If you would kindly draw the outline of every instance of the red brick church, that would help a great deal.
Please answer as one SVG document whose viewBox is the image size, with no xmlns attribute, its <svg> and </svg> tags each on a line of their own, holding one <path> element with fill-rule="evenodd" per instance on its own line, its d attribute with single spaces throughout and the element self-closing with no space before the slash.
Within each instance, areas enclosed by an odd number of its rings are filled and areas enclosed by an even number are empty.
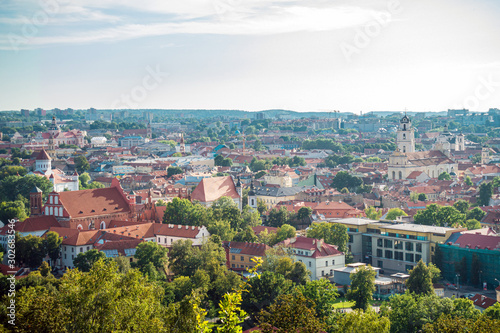
<svg viewBox="0 0 500 333">
<path fill-rule="evenodd" d="M 62 227 L 84 230 L 99 229 L 107 229 L 111 220 L 133 221 L 137 221 L 138 216 L 149 216 L 148 211 L 155 208 L 151 201 L 145 205 L 141 205 L 139 210 L 136 204 L 136 195 L 126 195 L 117 178 L 112 180 L 111 187 L 76 191 L 52 192 L 49 195 L 44 205 L 42 201 L 42 191 L 34 189 L 30 194 L 30 202 L 31 214 L 30 219 L 35 219 L 44 216 L 54 216 Z"/>
</svg>

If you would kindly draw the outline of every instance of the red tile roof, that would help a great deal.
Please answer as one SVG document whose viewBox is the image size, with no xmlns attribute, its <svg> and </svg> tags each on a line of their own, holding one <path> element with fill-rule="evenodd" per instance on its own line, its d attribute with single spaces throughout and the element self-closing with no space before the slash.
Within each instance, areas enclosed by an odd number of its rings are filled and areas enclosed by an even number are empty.
<svg viewBox="0 0 500 333">
<path fill-rule="evenodd" d="M 167 236 L 187 238 L 195 238 L 199 233 L 203 227 L 190 226 L 186 225 L 165 224 L 161 224 L 155 223 L 154 226 L 154 234 L 156 235 Z M 207 234 L 208 237 L 208 231 Z"/>
<path fill-rule="evenodd" d="M 235 185 L 231 176 L 224 177 L 204 178 L 193 191 L 191 196 L 192 200 L 197 200 L 201 202 L 212 202 L 224 196 L 229 197 L 233 199 L 238 199 L 239 197 Z"/>
<path fill-rule="evenodd" d="M 94 189 L 77 191 L 68 191 L 60 192 L 59 195 L 60 200 L 66 210 L 72 218 L 119 213 L 125 213 L 131 211 L 128 203 L 116 187 L 111 187 L 109 188 Z"/>
<path fill-rule="evenodd" d="M 36 157 L 36 160 L 51 160 L 51 158 L 47 153 L 45 150 L 46 149 L 42 149 L 38 154 Z"/>
<path fill-rule="evenodd" d="M 238 249 L 242 250 L 236 253 L 240 254 L 256 256 L 263 256 L 265 255 L 265 251 L 271 248 L 271 247 L 265 244 L 254 243 L 242 242 L 230 242 L 224 241 L 224 246 L 229 246 L 230 249 Z"/>
<path fill-rule="evenodd" d="M 28 233 L 29 232 L 48 230 L 53 227 L 61 227 L 60 223 L 57 220 L 54 216 L 38 216 L 36 217 L 31 217 L 26 219 L 25 221 L 16 223 L 15 227 L 16 231 Z"/>
<path fill-rule="evenodd" d="M 453 243 L 461 248 L 465 248 L 467 247 L 471 249 L 487 249 L 491 250 L 500 249 L 500 237 L 498 236 L 487 235 L 473 234 L 463 234 Z"/>
<path fill-rule="evenodd" d="M 313 251 L 313 254 L 309 257 L 316 258 L 325 256 L 340 255 L 343 253 L 338 251 L 336 246 L 328 244 L 321 240 L 299 236 L 295 238 L 288 239 L 280 243 L 287 247 L 304 250 Z"/>
<path fill-rule="evenodd" d="M 496 300 L 485 296 L 480 294 L 476 294 L 470 299 L 473 301 L 474 305 L 482 308 L 485 309 L 493 305 L 498 302 Z"/>
<path fill-rule="evenodd" d="M 266 229 L 269 234 L 272 233 L 277 233 L 278 228 L 274 227 L 262 226 L 254 226 L 256 227 L 252 227 L 252 229 L 257 236 Z"/>
</svg>

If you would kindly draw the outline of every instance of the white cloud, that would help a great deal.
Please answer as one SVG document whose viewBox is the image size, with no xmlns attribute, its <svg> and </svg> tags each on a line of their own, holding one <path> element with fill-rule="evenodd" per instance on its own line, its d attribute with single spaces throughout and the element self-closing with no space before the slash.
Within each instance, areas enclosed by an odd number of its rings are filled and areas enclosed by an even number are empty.
<svg viewBox="0 0 500 333">
<path fill-rule="evenodd" d="M 270 7 L 263 7 L 249 6 L 240 8 L 232 12 L 220 12 L 209 19 L 185 20 L 170 22 L 140 23 L 130 24 L 116 24 L 116 19 L 110 27 L 96 30 L 88 30 L 58 35 L 44 35 L 36 36 L 30 40 L 30 45 L 39 45 L 69 43 L 79 43 L 102 42 L 121 40 L 151 36 L 156 36 L 172 34 L 213 34 L 236 35 L 264 35 L 286 33 L 302 31 L 325 31 L 339 29 L 361 25 L 373 19 L 378 12 L 374 10 L 356 7 L 311 7 L 295 5 L 285 6 L 274 5 Z M 107 20 L 107 15 L 78 6 L 65 7 L 64 12 L 70 14 L 64 19 L 83 17 L 98 20 Z M 183 13 L 183 6 L 172 9 L 179 13 Z M 0 46 L 5 43 L 0 38 Z M 202 9 L 197 14 L 205 13 Z M 257 1 L 264 4 L 267 1 Z M 120 23 L 126 20 L 122 19 Z"/>
</svg>

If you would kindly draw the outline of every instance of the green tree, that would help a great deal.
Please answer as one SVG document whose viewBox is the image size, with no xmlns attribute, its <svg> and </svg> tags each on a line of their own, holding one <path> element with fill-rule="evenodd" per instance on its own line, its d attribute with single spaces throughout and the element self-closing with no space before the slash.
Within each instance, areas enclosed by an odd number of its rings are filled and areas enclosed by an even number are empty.
<svg viewBox="0 0 500 333">
<path fill-rule="evenodd" d="M 96 249 L 93 249 L 86 252 L 79 253 L 73 261 L 74 267 L 79 269 L 82 272 L 89 272 L 95 264 L 100 260 L 107 262 L 105 253 L 100 251 Z"/>
<path fill-rule="evenodd" d="M 447 227 L 458 226 L 463 224 L 465 220 L 465 214 L 461 214 L 457 209 L 452 206 L 445 206 L 440 208 L 438 212 L 436 217 L 439 222 L 440 220 L 440 225 L 443 226 Z"/>
<path fill-rule="evenodd" d="M 472 219 L 474 219 L 478 221 L 481 221 L 482 219 L 486 214 L 486 212 L 481 209 L 482 208 L 476 207 L 471 210 L 468 211 L 467 214 L 466 218 L 467 220 Z"/>
<path fill-rule="evenodd" d="M 426 194 L 425 193 L 422 193 L 418 194 L 418 201 L 427 201 L 427 199 L 428 199 Z"/>
<path fill-rule="evenodd" d="M 167 204 L 163 219 L 163 223 L 171 224 L 186 225 L 190 225 L 192 221 L 191 220 L 191 213 L 193 209 L 193 204 L 187 199 L 182 199 L 177 197 Z"/>
<path fill-rule="evenodd" d="M 118 271 L 121 273 L 126 274 L 132 269 L 131 264 L 129 258 L 128 258 L 124 256 L 120 255 L 118 256 L 113 258 L 113 261 L 116 263 Z"/>
<path fill-rule="evenodd" d="M 335 301 L 338 296 L 337 288 L 330 283 L 327 279 L 308 281 L 305 285 L 298 286 L 298 290 L 307 298 L 313 302 L 317 315 L 323 322 L 331 315 Z"/>
<path fill-rule="evenodd" d="M 401 209 L 399 208 L 391 208 L 386 215 L 385 219 L 390 220 L 396 220 L 397 217 L 402 216 L 407 216 L 408 214 Z"/>
<path fill-rule="evenodd" d="M 287 239 L 292 238 L 296 236 L 296 229 L 292 226 L 287 224 L 283 224 L 282 226 L 278 228 L 277 232 L 272 235 L 269 244 L 270 246 L 274 246 L 274 245 L 283 241 Z"/>
<path fill-rule="evenodd" d="M 259 276 L 251 277 L 248 281 L 248 285 L 247 292 L 243 293 L 243 297 L 242 308 L 254 317 L 255 314 L 264 309 L 265 311 L 280 295 L 289 293 L 293 290 L 293 285 L 291 281 L 286 279 L 283 275 L 274 273 L 269 271 L 265 271 Z"/>
<path fill-rule="evenodd" d="M 499 325 L 500 323 L 497 321 L 500 321 L 500 302 L 498 302 L 488 308 L 483 312 L 483 317 L 480 319 L 483 320 L 487 318 L 491 319 L 496 320 Z M 500 327 L 500 326 L 496 326 L 499 327 Z"/>
<path fill-rule="evenodd" d="M 443 314 L 451 313 L 453 309 L 453 301 L 449 298 L 441 298 L 435 294 L 423 295 L 412 294 L 407 290 L 406 294 L 392 296 L 389 301 L 382 304 L 381 309 L 382 316 L 388 317 L 390 321 L 390 331 L 395 333 L 400 332 L 417 332 L 427 323 L 431 323 L 437 320 Z"/>
<path fill-rule="evenodd" d="M 453 207 L 457 209 L 460 213 L 465 214 L 467 213 L 470 207 L 470 203 L 468 201 L 462 200 L 457 200 L 453 205 Z"/>
<path fill-rule="evenodd" d="M 267 210 L 267 207 L 265 203 L 262 199 L 257 199 L 257 209 L 259 213 L 259 214 L 263 215 Z"/>
<path fill-rule="evenodd" d="M 14 201 L 5 201 L 0 203 L 0 219 L 4 224 L 8 224 L 8 221 L 12 219 L 17 219 L 20 221 L 24 221 L 27 217 L 25 203 L 21 200 Z"/>
<path fill-rule="evenodd" d="M 74 159 L 75 168 L 79 174 L 83 173 L 86 171 L 90 170 L 90 165 L 86 157 L 84 156 L 79 156 L 75 158 Z"/>
<path fill-rule="evenodd" d="M 184 172 L 182 168 L 180 167 L 168 167 L 167 170 L 167 178 L 169 178 L 174 175 L 178 174 L 182 174 Z"/>
<path fill-rule="evenodd" d="M 446 172 L 442 172 L 438 177 L 438 180 L 451 180 L 451 178 L 450 174 Z"/>
<path fill-rule="evenodd" d="M 361 309 L 365 311 L 368 309 L 371 300 L 376 289 L 375 286 L 375 279 L 376 273 L 371 266 L 360 266 L 355 273 L 351 274 L 351 287 L 347 294 L 347 298 L 355 303 L 352 308 L 355 309 Z"/>
<path fill-rule="evenodd" d="M 469 230 L 473 230 L 482 228 L 480 222 L 475 219 L 470 219 L 465 222 L 465 227 Z"/>
<path fill-rule="evenodd" d="M 338 223 L 313 223 L 307 231 L 307 237 L 319 239 L 323 239 L 326 243 L 337 246 L 339 251 L 346 253 L 349 251 L 347 245 L 349 238 L 347 231 L 347 227 L 345 225 Z"/>
<path fill-rule="evenodd" d="M 370 206 L 364 210 L 366 215 L 368 219 L 375 220 L 379 220 L 382 215 L 382 210 L 378 210 L 374 207 L 372 206 Z"/>
<path fill-rule="evenodd" d="M 63 238 L 59 236 L 56 232 L 52 231 L 48 232 L 44 240 L 44 246 L 50 259 L 51 259 L 52 265 L 56 265 L 56 261 L 60 258 L 61 254 L 61 246 L 63 239 Z"/>
<path fill-rule="evenodd" d="M 288 294 L 280 295 L 267 311 L 262 310 L 258 319 L 262 333 L 280 333 L 291 332 L 316 333 L 324 330 L 324 324 L 317 318 L 315 308 L 308 306 L 309 300 L 300 293 Z"/>
<path fill-rule="evenodd" d="M 429 263 L 427 266 L 428 269 L 430 274 L 432 283 L 438 283 L 440 279 L 441 281 L 442 276 L 441 275 L 441 271 L 437 266 L 432 263 Z"/>
<path fill-rule="evenodd" d="M 478 204 L 482 206 L 489 206 L 489 201 L 493 194 L 493 186 L 492 182 L 484 183 L 483 181 L 479 187 L 479 193 Z"/>
<path fill-rule="evenodd" d="M 466 184 L 468 186 L 473 186 L 473 183 L 470 177 L 471 176 L 466 176 L 465 181 L 464 179 L 464 184 Z"/>
<path fill-rule="evenodd" d="M 428 295 L 434 293 L 434 289 L 432 283 L 432 276 L 430 270 L 421 259 L 416 266 L 412 270 L 408 271 L 410 276 L 406 282 L 406 285 L 409 291 L 416 294 L 421 294 Z"/>
<path fill-rule="evenodd" d="M 90 175 L 86 172 L 85 172 L 79 175 L 79 186 L 80 190 L 86 189 L 91 179 Z"/>
<path fill-rule="evenodd" d="M 285 224 L 290 224 L 290 221 L 292 217 L 292 213 L 291 213 L 283 206 L 282 205 L 278 211 L 275 207 L 269 213 L 267 221 L 268 221 L 268 225 L 274 227 L 280 227 Z"/>
<path fill-rule="evenodd" d="M 458 333 L 467 333 L 500 332 L 500 320 L 492 320 L 488 318 L 481 318 L 480 320 L 468 319 L 470 318 L 455 317 L 451 315 L 442 314 L 436 321 L 424 324 L 422 332 L 427 333 L 455 332 Z"/>
<path fill-rule="evenodd" d="M 355 176 L 350 175 L 347 171 L 341 171 L 337 173 L 332 182 L 331 186 L 339 191 L 340 191 L 344 188 L 346 188 L 352 191 L 363 184 L 363 181 L 359 178 Z"/>
<path fill-rule="evenodd" d="M 312 215 L 312 208 L 308 207 L 309 206 L 304 206 L 299 209 L 297 214 L 297 218 L 304 222 L 304 221 Z"/>
<path fill-rule="evenodd" d="M 138 245 L 136 250 L 135 257 L 138 261 L 134 262 L 134 267 L 137 267 L 143 274 L 149 271 L 148 265 L 152 264 L 159 273 L 161 277 L 165 275 L 165 267 L 167 263 L 168 257 L 168 251 L 166 248 L 155 242 L 143 242 Z"/>
<path fill-rule="evenodd" d="M 16 233 L 16 262 L 24 264 L 31 268 L 35 268 L 40 266 L 47 253 L 46 249 L 44 245 L 44 241 L 40 237 L 29 235 L 21 237 Z"/>
<path fill-rule="evenodd" d="M 375 311 L 369 310 L 365 312 L 360 309 L 357 309 L 342 316 L 336 323 L 335 328 L 337 332 L 345 332 L 368 333 L 385 333 L 389 332 L 390 328 L 390 322 L 388 318 L 378 315 Z"/>
</svg>

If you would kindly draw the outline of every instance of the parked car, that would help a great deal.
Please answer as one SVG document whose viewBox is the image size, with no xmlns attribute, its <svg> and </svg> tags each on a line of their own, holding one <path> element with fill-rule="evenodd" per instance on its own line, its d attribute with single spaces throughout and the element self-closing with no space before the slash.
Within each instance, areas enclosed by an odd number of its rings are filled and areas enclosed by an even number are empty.
<svg viewBox="0 0 500 333">
<path fill-rule="evenodd" d="M 468 293 L 470 294 L 466 294 L 465 297 L 470 299 L 471 298 L 475 296 L 475 294 L 473 293 Z"/>
</svg>

